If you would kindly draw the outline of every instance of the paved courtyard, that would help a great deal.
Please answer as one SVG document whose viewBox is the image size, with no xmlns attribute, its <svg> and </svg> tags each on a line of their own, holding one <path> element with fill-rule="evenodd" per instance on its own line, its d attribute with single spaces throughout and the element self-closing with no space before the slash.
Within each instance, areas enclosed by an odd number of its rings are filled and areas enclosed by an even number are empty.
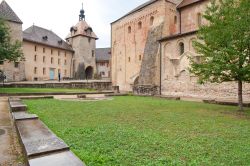
<svg viewBox="0 0 250 166">
<path fill-rule="evenodd" d="M 16 132 L 11 120 L 11 114 L 10 116 L 8 105 L 7 98 L 3 97 L 1 98 L 0 99 L 0 146 L 1 144 L 0 153 L 0 166 L 23 166 L 26 164 L 23 164 L 23 158 L 21 150 L 21 147 L 18 141 Z"/>
</svg>

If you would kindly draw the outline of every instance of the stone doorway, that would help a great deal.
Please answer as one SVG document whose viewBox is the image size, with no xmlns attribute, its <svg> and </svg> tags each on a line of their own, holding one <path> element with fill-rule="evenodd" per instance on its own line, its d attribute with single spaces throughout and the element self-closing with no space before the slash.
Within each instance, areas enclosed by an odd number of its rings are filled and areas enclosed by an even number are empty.
<svg viewBox="0 0 250 166">
<path fill-rule="evenodd" d="M 93 74 L 94 70 L 93 67 L 90 66 L 86 68 L 85 73 L 86 79 L 93 79 Z"/>
</svg>

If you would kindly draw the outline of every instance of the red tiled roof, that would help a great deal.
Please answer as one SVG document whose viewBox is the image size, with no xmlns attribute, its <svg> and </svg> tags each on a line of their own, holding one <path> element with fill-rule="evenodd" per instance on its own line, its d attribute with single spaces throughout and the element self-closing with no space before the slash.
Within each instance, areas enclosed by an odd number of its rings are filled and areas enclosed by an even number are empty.
<svg viewBox="0 0 250 166">
<path fill-rule="evenodd" d="M 205 0 L 183 0 L 177 7 L 177 9 L 179 9 L 190 5 L 196 3 L 204 1 Z"/>
</svg>

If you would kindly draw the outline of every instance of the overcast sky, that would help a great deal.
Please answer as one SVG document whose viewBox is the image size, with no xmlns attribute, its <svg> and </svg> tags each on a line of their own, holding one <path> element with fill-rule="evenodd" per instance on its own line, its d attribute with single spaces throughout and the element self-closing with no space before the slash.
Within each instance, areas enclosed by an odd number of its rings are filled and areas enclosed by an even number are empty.
<svg viewBox="0 0 250 166">
<path fill-rule="evenodd" d="M 80 12 L 82 2 L 85 12 L 86 20 L 93 29 L 99 38 L 97 42 L 97 48 L 104 47 L 110 47 L 110 23 L 121 17 L 134 8 L 148 0 L 83 0 L 21 0 L 5 0 L 11 7 L 23 22 L 23 30 L 33 25 L 33 23 L 38 26 L 51 30 L 64 39 L 69 32 L 71 26 L 75 25 L 78 21 L 78 17 Z"/>
</svg>

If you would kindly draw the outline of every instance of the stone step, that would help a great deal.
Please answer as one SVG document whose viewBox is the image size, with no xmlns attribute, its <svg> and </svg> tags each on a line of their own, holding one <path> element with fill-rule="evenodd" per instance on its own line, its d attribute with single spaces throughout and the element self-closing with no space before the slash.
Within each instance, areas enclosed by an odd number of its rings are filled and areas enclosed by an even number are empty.
<svg viewBox="0 0 250 166">
<path fill-rule="evenodd" d="M 10 106 L 12 112 L 17 112 L 22 111 L 22 112 L 26 111 L 27 105 L 24 104 L 20 101 L 13 101 L 13 100 L 9 102 Z"/>
<path fill-rule="evenodd" d="M 52 132 L 38 119 L 31 119 L 33 120 L 16 121 L 16 125 L 21 139 L 24 146 L 25 151 L 28 158 L 36 156 L 48 154 L 52 152 L 56 152 L 65 150 L 69 150 L 69 147 L 59 138 Z"/>
<path fill-rule="evenodd" d="M 33 158 L 28 160 L 30 166 L 85 166 L 85 164 L 80 160 L 70 151 L 63 151 L 65 152 L 54 153 L 47 155 L 41 156 L 37 158 Z"/>
<path fill-rule="evenodd" d="M 38 118 L 38 116 L 34 114 L 29 114 L 26 112 L 14 112 L 13 111 L 12 116 L 15 121 L 22 120 L 39 119 Z"/>
</svg>

